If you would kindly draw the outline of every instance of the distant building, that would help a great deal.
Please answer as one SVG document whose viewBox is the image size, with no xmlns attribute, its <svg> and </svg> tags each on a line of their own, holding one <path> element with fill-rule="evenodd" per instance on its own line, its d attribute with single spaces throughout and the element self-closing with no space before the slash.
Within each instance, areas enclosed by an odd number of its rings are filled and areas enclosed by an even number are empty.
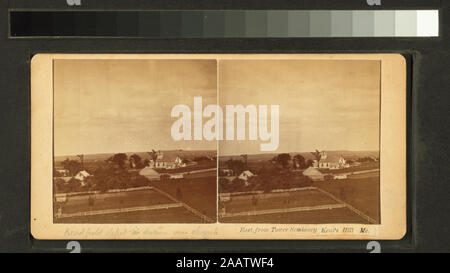
<svg viewBox="0 0 450 273">
<path fill-rule="evenodd" d="M 170 179 L 180 179 L 184 178 L 184 175 L 182 174 L 168 174 L 170 175 Z"/>
<path fill-rule="evenodd" d="M 320 172 L 317 168 L 311 167 L 310 167 L 303 171 L 303 175 L 309 177 L 311 180 L 316 181 L 323 181 L 324 179 L 324 174 Z"/>
<path fill-rule="evenodd" d="M 84 170 L 80 171 L 73 177 L 78 180 L 83 181 L 88 177 L 91 176 L 87 171 Z"/>
<path fill-rule="evenodd" d="M 222 174 L 225 176 L 232 176 L 233 174 L 233 170 L 229 169 L 221 169 Z"/>
<path fill-rule="evenodd" d="M 240 179 L 246 181 L 251 177 L 255 176 L 251 171 L 247 170 L 245 171 L 244 171 L 237 177 Z"/>
<path fill-rule="evenodd" d="M 55 194 L 55 202 L 66 202 L 67 200 L 67 194 Z M 61 209 L 60 207 L 59 209 Z"/>
<path fill-rule="evenodd" d="M 326 151 L 322 151 L 320 154 L 320 159 L 319 161 L 315 160 L 313 162 L 313 166 L 314 168 L 333 169 L 339 169 L 346 168 L 350 167 L 350 166 L 342 155 L 333 155 L 329 156 Z"/>
<path fill-rule="evenodd" d="M 165 154 L 159 151 L 157 155 L 157 156 L 156 160 L 150 160 L 149 167 L 155 168 L 168 169 L 174 169 L 182 167 L 186 167 L 186 165 L 183 161 L 182 158 L 177 155 L 172 154 L 168 154 L 164 155 Z"/>
<path fill-rule="evenodd" d="M 69 170 L 65 169 L 56 169 L 56 171 L 61 177 L 65 177 L 69 176 L 70 173 Z"/>
<path fill-rule="evenodd" d="M 347 179 L 347 174 L 336 174 L 338 175 L 334 175 L 333 179 L 338 180 Z"/>
</svg>

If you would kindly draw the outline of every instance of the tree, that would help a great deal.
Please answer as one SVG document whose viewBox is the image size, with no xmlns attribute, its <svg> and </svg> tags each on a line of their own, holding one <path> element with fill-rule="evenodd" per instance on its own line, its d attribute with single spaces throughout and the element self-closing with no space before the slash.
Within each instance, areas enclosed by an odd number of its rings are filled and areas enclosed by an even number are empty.
<svg viewBox="0 0 450 273">
<path fill-rule="evenodd" d="M 88 177 L 84 180 L 87 189 L 91 190 L 103 192 L 114 189 L 122 189 L 136 187 L 140 187 L 148 185 L 148 179 L 145 177 L 140 175 L 136 172 L 131 172 L 126 169 L 128 168 L 119 168 L 113 163 L 108 164 L 100 166 L 92 172 L 93 175 Z"/>
<path fill-rule="evenodd" d="M 318 162 L 320 161 L 321 157 L 321 153 L 320 151 L 316 149 L 315 152 L 311 152 L 311 153 L 315 158 L 317 161 Z"/>
<path fill-rule="evenodd" d="M 208 162 L 212 161 L 212 158 L 211 158 L 207 156 L 196 156 L 198 157 L 194 157 L 193 160 L 194 161 L 198 163 L 203 162 Z"/>
<path fill-rule="evenodd" d="M 80 158 L 81 165 L 81 168 L 84 169 L 84 155 L 82 154 L 76 156 Z"/>
<path fill-rule="evenodd" d="M 219 178 L 219 188 L 220 192 L 230 192 L 231 185 L 231 181 L 227 180 L 229 179 L 223 178 Z"/>
<path fill-rule="evenodd" d="M 364 162 L 374 162 L 377 160 L 372 157 L 366 156 L 367 157 L 362 157 L 357 159 L 356 161 L 359 162 L 363 163 Z"/>
<path fill-rule="evenodd" d="M 53 177 L 59 177 L 64 176 L 60 173 L 54 168 L 53 171 Z"/>
<path fill-rule="evenodd" d="M 144 159 L 143 163 L 143 167 L 149 166 L 150 164 L 150 160 L 146 158 L 147 159 Z"/>
<path fill-rule="evenodd" d="M 275 159 L 276 163 L 280 164 L 283 168 L 288 168 L 289 166 L 289 162 L 291 161 L 291 157 L 290 154 L 286 153 L 281 153 L 283 154 L 279 154 Z"/>
<path fill-rule="evenodd" d="M 158 154 L 155 150 L 152 149 L 152 152 L 147 152 L 150 156 L 151 159 L 155 162 L 157 160 Z"/>
<path fill-rule="evenodd" d="M 129 159 L 130 163 L 130 167 L 133 168 L 141 168 L 142 166 L 142 160 L 140 156 L 136 154 L 132 154 L 134 155 L 131 155 Z"/>
<path fill-rule="evenodd" d="M 192 161 L 186 158 L 183 158 L 182 161 L 182 163 L 187 164 L 191 162 Z"/>
<path fill-rule="evenodd" d="M 66 186 L 66 192 L 73 192 L 80 191 L 81 189 L 81 181 L 73 177 L 67 181 Z"/>
<path fill-rule="evenodd" d="M 295 168 L 299 168 L 302 169 L 307 167 L 306 164 L 305 158 L 302 155 L 298 154 L 293 157 L 294 166 Z"/>
<path fill-rule="evenodd" d="M 307 168 L 313 166 L 313 160 L 309 159 L 308 159 L 305 164 L 305 168 Z"/>
<path fill-rule="evenodd" d="M 123 169 L 125 166 L 125 161 L 128 159 L 126 154 L 124 153 L 118 153 L 108 159 L 108 162 L 112 163 L 118 166 L 118 167 Z"/>
<path fill-rule="evenodd" d="M 247 154 L 243 154 L 240 156 L 244 159 L 245 167 L 246 168 L 248 168 L 248 155 Z"/>
<path fill-rule="evenodd" d="M 226 162 L 228 169 L 231 169 L 235 175 L 239 175 L 241 173 L 246 169 L 245 164 L 243 161 L 239 160 L 236 160 L 230 159 Z"/>
<path fill-rule="evenodd" d="M 55 189 L 56 193 L 61 193 L 66 192 L 66 184 L 67 184 L 65 180 L 61 178 L 55 178 L 54 181 Z"/>
<path fill-rule="evenodd" d="M 75 160 L 69 160 L 68 158 L 61 163 L 63 165 L 64 169 L 66 169 L 68 170 L 70 175 L 73 176 L 77 174 L 78 172 L 82 170 L 82 168 L 81 163 Z"/>
</svg>

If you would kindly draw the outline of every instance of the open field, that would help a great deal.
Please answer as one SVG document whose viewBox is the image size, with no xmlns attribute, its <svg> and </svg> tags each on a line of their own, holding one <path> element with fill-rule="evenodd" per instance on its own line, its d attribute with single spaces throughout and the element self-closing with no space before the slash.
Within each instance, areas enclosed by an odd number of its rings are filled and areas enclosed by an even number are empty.
<svg viewBox="0 0 450 273">
<path fill-rule="evenodd" d="M 348 176 L 348 179 L 359 179 L 368 178 L 379 177 L 379 170 L 374 170 L 376 171 L 369 171 L 362 173 L 353 174 Z"/>
<path fill-rule="evenodd" d="M 139 191 L 108 193 L 100 193 L 96 194 L 88 195 L 68 197 L 67 202 L 61 203 L 57 203 L 61 208 L 63 213 L 73 213 L 81 211 L 89 211 L 104 210 L 118 208 L 127 208 L 141 206 L 147 206 L 174 203 L 174 202 L 165 196 L 158 193 L 152 190 L 139 190 Z"/>
<path fill-rule="evenodd" d="M 163 194 L 151 189 L 124 192 L 106 193 L 100 193 L 88 195 L 80 195 L 69 197 L 66 202 L 58 202 L 55 206 L 55 212 L 61 207 L 62 218 L 54 218 L 55 223 L 197 223 L 206 222 L 202 218 L 196 215 L 184 207 L 183 203 L 177 202 Z"/>
<path fill-rule="evenodd" d="M 379 172 L 370 172 L 356 175 L 344 180 L 322 181 L 313 183 L 313 188 L 304 190 L 287 192 L 264 194 L 252 194 L 237 196 L 231 196 L 228 201 L 221 201 L 219 204 L 219 210 L 221 214 L 219 222 L 232 223 L 295 223 L 308 224 L 331 223 L 357 223 L 372 224 L 380 222 L 379 179 Z"/>
<path fill-rule="evenodd" d="M 370 224 L 347 208 L 334 208 L 332 209 L 328 209 L 309 211 L 278 213 L 263 215 L 242 216 L 221 218 L 221 222 L 226 223 L 266 223 L 277 224 L 275 223 L 284 224 L 302 224 L 335 223 L 359 223 Z"/>
<path fill-rule="evenodd" d="M 285 209 L 297 207 L 314 206 L 336 204 L 336 201 L 316 190 L 302 190 L 298 191 L 279 193 L 275 193 L 252 195 L 234 196 L 230 198 L 230 201 L 220 203 L 222 208 L 224 206 L 227 213 L 237 213 L 250 210 L 259 211 L 257 210 Z"/>
<path fill-rule="evenodd" d="M 379 223 L 380 221 L 380 199 L 379 176 L 379 172 L 374 172 L 363 175 L 367 176 L 363 178 L 354 178 L 350 175 L 348 179 L 336 181 L 316 181 L 313 185 L 335 196 L 345 202 L 356 208 L 368 216 L 374 219 Z M 372 176 L 366 177 L 370 174 Z"/>
<path fill-rule="evenodd" d="M 111 214 L 94 215 L 73 217 L 60 219 L 56 219 L 54 223 L 206 223 L 203 219 L 193 214 L 183 207 L 179 207 L 175 208 L 172 208 L 156 210 L 130 212 Z"/>
<path fill-rule="evenodd" d="M 343 223 L 380 223 L 379 162 L 370 161 L 370 158 L 375 158 L 379 156 L 379 151 L 327 151 L 328 156 L 338 156 L 342 155 L 345 159 L 355 161 L 362 159 L 367 160 L 349 168 L 332 170 L 328 169 L 320 170 L 323 174 L 348 174 L 348 179 L 310 182 L 308 186 L 305 180 L 298 185 L 291 185 L 297 176 L 275 169 L 280 173 L 276 176 L 268 177 L 265 171 L 275 168 L 271 160 L 278 154 L 255 154 L 247 156 L 247 164 L 249 169 L 258 175 L 259 181 L 255 181 L 257 186 L 253 188 L 255 180 L 249 179 L 245 187 L 227 188 L 229 184 L 223 183 L 220 193 L 262 190 L 264 186 L 270 190 L 274 189 L 287 190 L 291 188 L 305 188 L 309 186 L 317 190 L 307 190 L 278 193 L 260 193 L 244 196 L 231 196 L 229 201 L 226 197 L 219 204 L 220 222 L 263 223 Z M 219 156 L 219 168 L 227 168 L 227 159 L 243 160 L 242 156 Z M 302 155 L 306 160 L 315 158 L 311 153 L 300 153 L 290 152 L 291 157 L 297 154 Z"/>
<path fill-rule="evenodd" d="M 60 196 L 54 204 L 55 222 L 79 222 L 90 223 L 97 222 L 114 223 L 157 222 L 184 223 L 213 222 L 216 218 L 216 184 L 217 162 L 215 158 L 216 150 L 198 150 L 192 151 L 173 150 L 169 151 L 162 151 L 166 157 L 177 155 L 189 161 L 193 161 L 197 163 L 187 167 L 172 169 L 161 169 L 155 170 L 161 173 L 176 173 L 185 175 L 183 179 L 165 179 L 161 181 L 148 181 L 138 173 L 142 169 L 128 169 L 129 162 L 124 162 L 125 166 L 120 168 L 106 161 L 115 154 L 84 154 L 84 167 L 92 176 L 87 179 L 85 186 L 80 183 L 67 185 L 60 181 L 58 185 L 62 190 L 54 191 L 61 194 L 79 192 L 98 191 L 94 193 L 73 195 L 64 200 L 64 196 Z M 75 156 L 57 156 L 55 160 L 55 168 L 59 169 L 63 167 L 61 162 L 67 159 L 79 161 L 79 158 Z M 128 158 L 133 154 L 139 155 L 142 160 L 151 158 L 147 152 L 140 152 L 136 153 L 127 153 Z M 125 192 L 126 189 L 151 185 L 153 189 L 137 190 Z M 119 192 L 111 192 L 111 190 L 119 190 Z M 180 212 L 179 218 L 175 213 Z"/>
<path fill-rule="evenodd" d="M 214 172 L 214 176 L 210 176 L 190 179 L 189 178 L 179 179 L 175 179 L 167 181 L 151 181 L 150 185 L 161 190 L 166 193 L 191 207 L 215 221 L 216 219 L 216 177 Z"/>
<path fill-rule="evenodd" d="M 192 179 L 196 178 L 209 177 L 213 176 L 215 177 L 217 173 L 217 170 L 215 169 L 207 169 L 209 170 L 201 171 L 196 171 L 189 173 L 185 174 L 184 177 L 186 179 Z"/>
</svg>

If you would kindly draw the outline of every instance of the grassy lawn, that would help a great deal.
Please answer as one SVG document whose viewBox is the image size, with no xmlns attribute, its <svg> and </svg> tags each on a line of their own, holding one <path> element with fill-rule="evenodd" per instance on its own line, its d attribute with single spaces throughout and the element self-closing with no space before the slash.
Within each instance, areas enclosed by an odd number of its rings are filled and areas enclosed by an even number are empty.
<svg viewBox="0 0 450 273">
<path fill-rule="evenodd" d="M 189 179 L 199 178 L 206 177 L 216 176 L 217 172 L 216 170 L 209 170 L 209 171 L 194 173 L 186 174 L 185 173 L 184 178 Z"/>
<path fill-rule="evenodd" d="M 54 223 L 204 223 L 203 219 L 191 213 L 183 207 L 173 208 L 157 210 L 131 212 L 114 214 L 94 215 L 90 216 L 74 217 L 60 219 L 56 219 Z"/>
<path fill-rule="evenodd" d="M 154 205 L 174 203 L 175 202 L 163 195 L 152 190 L 140 190 L 136 191 L 113 193 L 101 193 L 92 195 L 91 201 L 89 201 L 88 195 L 71 197 L 68 198 L 67 202 L 63 203 L 56 203 L 62 206 L 61 207 L 63 213 L 74 213 L 78 212 L 111 209 L 125 208 L 143 206 L 149 206 Z"/>
<path fill-rule="evenodd" d="M 380 200 L 379 177 L 378 172 L 373 172 L 371 177 L 357 178 L 353 178 L 350 175 L 349 179 L 342 180 L 314 182 L 313 186 L 318 187 L 332 194 L 338 198 L 346 202 L 370 217 L 380 222 Z"/>
<path fill-rule="evenodd" d="M 220 222 L 227 223 L 253 223 L 288 224 L 303 224 L 336 223 L 361 223 L 368 224 L 365 220 L 346 208 L 336 208 L 338 209 L 323 210 L 311 211 L 295 212 L 261 215 L 223 218 Z"/>
<path fill-rule="evenodd" d="M 220 207 L 225 206 L 226 212 L 231 213 L 258 210 L 278 209 L 310 206 L 327 205 L 338 203 L 331 198 L 316 190 L 305 190 L 303 191 L 299 191 L 283 193 L 276 193 L 256 195 L 248 195 L 231 197 L 231 201 L 221 202 Z"/>
<path fill-rule="evenodd" d="M 380 223 L 379 177 L 378 171 L 365 174 L 351 176 L 347 179 L 343 180 L 326 181 L 314 182 L 313 186 L 318 187 L 328 192 L 359 210 Z M 228 217 L 221 219 L 220 222 L 241 223 L 300 223 L 304 224 L 333 223 L 363 223 L 368 224 L 368 222 L 347 208 L 337 208 L 339 209 L 308 211 L 310 212 L 295 212 L 250 216 Z M 331 204 L 335 204 L 335 201 L 321 193 L 311 190 L 294 192 L 287 194 L 280 194 L 278 197 L 274 194 L 270 194 L 271 198 L 258 198 L 255 206 L 252 198 L 243 198 L 231 197 L 231 200 L 227 202 L 221 202 L 220 206 L 224 205 L 227 213 L 233 213 L 247 211 L 307 206 L 311 206 Z"/>
<path fill-rule="evenodd" d="M 215 220 L 216 218 L 216 176 L 209 176 L 207 177 L 189 179 L 176 179 L 165 181 L 151 181 L 150 185 L 155 187 L 163 191 L 207 216 Z"/>
</svg>

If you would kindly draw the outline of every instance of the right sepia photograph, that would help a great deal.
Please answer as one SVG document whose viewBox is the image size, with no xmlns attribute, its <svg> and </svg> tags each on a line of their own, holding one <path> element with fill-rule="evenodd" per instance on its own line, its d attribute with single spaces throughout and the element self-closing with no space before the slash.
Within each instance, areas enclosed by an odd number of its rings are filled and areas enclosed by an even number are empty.
<svg viewBox="0 0 450 273">
<path fill-rule="evenodd" d="M 218 222 L 225 223 L 317 224 L 339 223 L 380 224 L 380 182 L 381 62 L 377 60 L 220 60 L 218 66 L 218 101 L 224 113 L 226 127 L 218 146 Z"/>
</svg>

